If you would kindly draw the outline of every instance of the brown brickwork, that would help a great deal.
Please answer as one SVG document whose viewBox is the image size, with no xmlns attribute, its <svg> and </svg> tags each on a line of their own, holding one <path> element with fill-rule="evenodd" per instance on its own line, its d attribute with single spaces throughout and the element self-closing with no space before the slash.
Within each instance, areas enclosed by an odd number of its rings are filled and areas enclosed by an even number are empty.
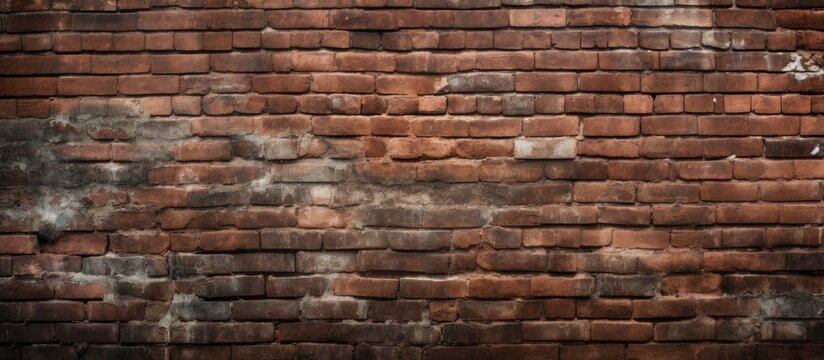
<svg viewBox="0 0 824 360">
<path fill-rule="evenodd" d="M 824 0 L 0 0 L 0 359 L 763 359 L 820 359 L 824 353 L 823 149 L 824 135 Z"/>
</svg>

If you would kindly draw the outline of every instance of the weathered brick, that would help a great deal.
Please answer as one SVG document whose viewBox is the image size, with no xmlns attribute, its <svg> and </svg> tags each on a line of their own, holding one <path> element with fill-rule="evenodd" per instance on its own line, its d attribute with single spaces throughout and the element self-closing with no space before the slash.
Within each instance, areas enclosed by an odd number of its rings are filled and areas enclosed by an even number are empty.
<svg viewBox="0 0 824 360">
<path fill-rule="evenodd" d="M 270 72 L 273 68 L 272 64 L 273 62 L 271 55 L 260 53 L 234 53 L 230 54 L 210 54 L 210 69 L 223 72 Z"/>
<path fill-rule="evenodd" d="M 595 283 L 594 279 L 590 277 L 575 277 L 571 278 L 565 277 L 547 277 L 534 277 L 530 279 L 530 294 L 534 296 L 586 297 L 591 295 L 594 291 Z"/>
<path fill-rule="evenodd" d="M 330 25 L 336 29 L 355 30 L 386 30 L 397 29 L 398 25 L 396 16 L 392 12 L 386 11 L 376 11 L 348 10 L 334 10 L 330 12 Z"/>
<path fill-rule="evenodd" d="M 551 322 L 531 322 L 523 324 L 523 339 L 533 341 L 584 341 L 589 339 L 590 324 L 586 321 L 553 321 Z"/>
<path fill-rule="evenodd" d="M 0 237 L 0 253 L 7 254 L 34 254 L 38 248 L 37 236 L 17 235 L 5 235 Z"/>
<path fill-rule="evenodd" d="M 631 24 L 638 26 L 674 26 L 697 27 L 711 27 L 713 22 L 711 11 L 704 9 L 678 8 L 679 9 L 655 9 L 633 8 L 631 14 Z"/>
<path fill-rule="evenodd" d="M 591 339 L 597 341 L 617 341 L 644 342 L 652 339 L 653 333 L 653 325 L 649 323 L 621 321 L 592 321 L 590 326 L 591 330 Z"/>
<path fill-rule="evenodd" d="M 566 12 L 560 9 L 513 9 L 509 11 L 509 21 L 511 26 L 516 27 L 562 27 L 567 24 Z"/>
<path fill-rule="evenodd" d="M 272 341 L 274 338 L 274 325 L 261 323 L 214 323 L 203 322 L 199 323 L 187 323 L 175 325 L 170 328 L 170 341 L 174 343 L 187 344 L 239 343 L 250 343 Z"/>
<path fill-rule="evenodd" d="M 715 338 L 716 332 L 716 325 L 714 320 L 706 318 L 696 318 L 698 319 L 673 322 L 656 323 L 655 328 L 655 334 L 654 339 L 657 341 L 682 341 L 710 339 Z"/>
<path fill-rule="evenodd" d="M 531 138 L 529 139 L 519 139 L 515 141 L 514 157 L 520 159 L 570 159 L 576 157 L 576 141 L 571 138 Z"/>
<path fill-rule="evenodd" d="M 452 92 L 496 92 L 513 91 L 515 88 L 515 82 L 512 76 L 508 74 L 496 73 L 474 73 L 470 74 L 452 75 L 446 79 L 447 84 L 445 89 Z"/>
<path fill-rule="evenodd" d="M 815 358 L 822 339 L 821 225 L 824 221 L 819 146 L 824 129 L 818 50 L 824 49 L 824 1 L 814 0 L 207 0 L 0 1 L 4 34 L 0 34 L 0 117 L 5 121 L 0 140 L 0 283 L 0 342 L 17 345 L 0 349 L 0 358 L 422 358 L 682 359 Z"/>
<path fill-rule="evenodd" d="M 653 297 L 657 289 L 657 277 L 651 276 L 639 276 L 599 275 L 597 279 L 597 291 L 603 296 L 634 297 Z"/>
<path fill-rule="evenodd" d="M 335 294 L 345 296 L 367 297 L 388 298 L 394 298 L 398 290 L 398 281 L 393 279 L 378 279 L 364 278 L 348 277 L 346 278 L 340 278 L 335 281 Z"/>
</svg>

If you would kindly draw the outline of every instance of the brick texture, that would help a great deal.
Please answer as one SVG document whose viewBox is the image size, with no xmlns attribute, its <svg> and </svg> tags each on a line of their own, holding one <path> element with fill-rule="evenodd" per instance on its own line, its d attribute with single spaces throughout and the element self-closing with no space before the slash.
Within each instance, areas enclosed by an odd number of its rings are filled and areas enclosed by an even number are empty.
<svg viewBox="0 0 824 360">
<path fill-rule="evenodd" d="M 824 347 L 824 203 L 824 72 L 824 0 L 0 0 L 0 359 L 814 359 Z"/>
</svg>

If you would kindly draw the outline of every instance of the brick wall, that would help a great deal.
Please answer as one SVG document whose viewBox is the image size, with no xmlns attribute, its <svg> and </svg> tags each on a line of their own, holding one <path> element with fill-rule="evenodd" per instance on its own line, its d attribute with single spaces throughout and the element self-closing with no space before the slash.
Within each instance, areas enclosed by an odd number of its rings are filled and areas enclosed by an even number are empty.
<svg viewBox="0 0 824 360">
<path fill-rule="evenodd" d="M 824 345 L 824 254 L 822 244 L 824 162 L 813 151 L 824 137 L 824 79 L 824 0 L 0 0 L 0 359 L 504 359 L 762 359 L 821 358 Z"/>
</svg>

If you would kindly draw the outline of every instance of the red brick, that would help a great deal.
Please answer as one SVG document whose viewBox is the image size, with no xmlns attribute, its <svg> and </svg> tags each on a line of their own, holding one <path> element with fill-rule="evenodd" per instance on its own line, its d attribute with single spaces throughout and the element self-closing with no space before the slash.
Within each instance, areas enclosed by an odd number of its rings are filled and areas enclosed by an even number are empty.
<svg viewBox="0 0 824 360">
<path fill-rule="evenodd" d="M 111 51 L 113 48 L 113 38 L 111 34 L 105 33 L 93 33 L 91 34 L 82 34 L 81 39 L 81 46 L 82 50 L 99 51 Z"/>
<path fill-rule="evenodd" d="M 234 222 L 236 226 L 240 228 L 250 229 L 268 227 L 284 227 L 296 225 L 297 221 L 296 215 L 294 209 L 280 208 L 251 208 L 247 209 L 236 211 Z"/>
<path fill-rule="evenodd" d="M 12 275 L 28 275 L 39 276 L 53 272 L 79 272 L 81 267 L 80 256 L 66 255 L 42 254 L 37 255 L 22 255 L 15 257 L 13 264 L 12 271 Z"/>
<path fill-rule="evenodd" d="M 735 178 L 740 179 L 788 179 L 793 177 L 793 165 L 788 161 L 774 161 L 752 160 L 737 160 L 735 163 Z"/>
<path fill-rule="evenodd" d="M 209 72 L 209 55 L 153 55 L 151 58 L 151 72 L 157 74 L 175 74 L 198 73 L 205 73 Z"/>
<path fill-rule="evenodd" d="M 0 57 L 0 64 L 4 67 L 2 74 L 21 75 L 44 74 L 77 74 L 88 73 L 90 70 L 90 55 L 56 55 L 54 56 L 8 56 Z"/>
<path fill-rule="evenodd" d="M 526 136 L 570 136 L 577 135 L 579 131 L 579 118 L 572 116 L 554 116 L 552 117 L 533 117 L 524 120 L 523 127 L 523 134 Z M 470 132 L 472 132 L 473 126 L 476 122 L 470 122 Z"/>
<path fill-rule="evenodd" d="M 335 55 L 335 62 L 338 71 L 374 71 L 391 72 L 395 70 L 395 56 L 388 54 L 377 54 L 355 53 L 339 53 Z"/>
<path fill-rule="evenodd" d="M 268 72 L 272 71 L 272 59 L 271 55 L 262 53 L 233 53 L 231 54 L 214 54 L 210 55 L 210 66 L 212 70 L 224 72 Z"/>
<path fill-rule="evenodd" d="M 711 27 L 713 23 L 713 18 L 712 11 L 704 9 L 678 8 L 679 9 L 654 9 L 633 8 L 631 15 L 631 24 L 638 26 L 674 26 L 697 27 Z"/>
<path fill-rule="evenodd" d="M 534 68 L 535 64 L 534 56 L 532 52 L 487 52 L 484 56 L 476 59 L 475 64 L 475 68 L 481 70 L 505 70 L 509 69 L 516 70 L 530 70 Z"/>
<path fill-rule="evenodd" d="M 779 210 L 777 206 L 764 204 L 744 204 L 742 205 L 728 205 L 718 206 L 717 210 L 718 214 L 718 223 L 774 223 L 778 222 Z"/>
<path fill-rule="evenodd" d="M 252 86 L 254 90 L 259 93 L 299 93 L 308 92 L 310 85 L 310 77 L 307 75 L 264 75 L 262 76 L 255 76 L 252 80 Z"/>
<path fill-rule="evenodd" d="M 812 181 L 794 181 L 790 182 L 763 182 L 759 183 L 760 193 L 760 198 L 765 201 L 781 202 L 790 201 L 820 201 L 822 197 L 820 183 Z"/>
<path fill-rule="evenodd" d="M 267 22 L 269 26 L 275 29 L 288 29 L 292 28 L 296 29 L 325 28 L 329 26 L 329 10 L 280 10 L 267 12 Z"/>
<path fill-rule="evenodd" d="M 402 75 L 382 75 L 375 78 L 375 87 L 378 94 L 399 95 L 422 95 L 433 94 L 437 92 L 439 87 L 439 78 L 428 76 Z"/>
<path fill-rule="evenodd" d="M 688 318 L 696 316 L 696 304 L 694 300 L 688 298 L 684 299 L 674 298 L 661 298 L 653 300 L 633 300 L 633 318 L 638 319 L 661 318 Z"/>
<path fill-rule="evenodd" d="M 36 236 L 22 235 L 4 235 L 0 237 L 0 253 L 5 254 L 34 254 L 38 248 L 38 244 Z"/>
<path fill-rule="evenodd" d="M 461 141 L 457 143 L 456 149 L 456 153 L 459 157 L 483 159 L 489 157 L 505 157 L 512 156 L 513 152 L 513 144 L 511 141 L 503 140 L 476 140 L 472 141 Z"/>
<path fill-rule="evenodd" d="M 398 253 L 378 251 L 363 251 L 358 253 L 357 258 L 357 267 L 359 271 L 400 271 L 420 273 L 444 273 L 448 271 L 449 263 L 449 258 L 447 254 Z"/>
<path fill-rule="evenodd" d="M 699 92 L 703 90 L 702 85 L 702 77 L 696 74 L 682 73 L 671 73 L 667 74 L 655 74 L 643 75 L 641 78 L 641 91 L 652 93 L 672 93 L 695 92 Z"/>
<path fill-rule="evenodd" d="M 89 302 L 87 306 L 87 316 L 88 320 L 98 322 L 142 320 L 145 318 L 145 303 L 138 301 L 127 302 L 122 304 L 116 304 L 96 301 L 94 302 Z"/>
<path fill-rule="evenodd" d="M 715 182 L 706 182 L 701 184 L 701 199 L 705 201 L 756 201 L 758 198 L 758 184 L 754 183 L 739 182 L 735 183 Z"/>
<path fill-rule="evenodd" d="M 605 70 L 640 70 L 657 69 L 659 61 L 657 52 L 618 51 L 598 52 L 598 60 L 599 68 Z"/>
<path fill-rule="evenodd" d="M 766 34 L 758 32 L 733 32 L 732 37 L 732 45 L 733 49 L 740 50 L 762 50 L 766 48 Z"/>
<path fill-rule="evenodd" d="M 84 307 L 81 302 L 67 301 L 51 301 L 49 302 L 34 302 L 26 303 L 21 305 L 21 310 L 23 314 L 23 318 L 28 321 L 42 322 L 43 321 L 82 321 L 84 318 Z M 71 341 L 69 338 L 67 341 Z"/>
<path fill-rule="evenodd" d="M 775 29 L 776 25 L 776 12 L 768 10 L 730 9 L 720 9 L 715 14 L 716 20 L 716 24 L 721 27 L 745 28 L 768 29 Z"/>
<path fill-rule="evenodd" d="M 121 74 L 148 73 L 150 69 L 150 57 L 147 55 L 95 55 L 91 57 L 91 72 L 98 74 Z"/>
<path fill-rule="evenodd" d="M 671 276 L 667 277 L 662 280 L 662 294 L 667 295 L 688 294 L 695 293 L 699 294 L 706 293 L 711 293 L 719 289 L 721 281 L 721 276 L 716 274 L 704 274 L 700 275 L 685 275 Z"/>
<path fill-rule="evenodd" d="M 681 252 L 674 252 L 643 255 L 639 258 L 639 271 L 644 272 L 679 273 L 687 273 L 700 271 L 702 259 L 700 253 L 691 251 L 683 251 Z"/>
<path fill-rule="evenodd" d="M 659 225 L 707 225 L 716 222 L 716 209 L 708 206 L 692 205 L 668 206 L 663 206 L 655 205 L 652 210 L 652 223 Z"/>
<path fill-rule="evenodd" d="M 716 330 L 716 325 L 714 320 L 707 318 L 700 318 L 698 319 L 667 323 L 657 323 L 655 329 L 655 341 L 673 341 L 698 340 L 711 339 L 715 338 Z"/>
<path fill-rule="evenodd" d="M 120 76 L 118 84 L 120 93 L 128 95 L 168 94 L 175 94 L 179 92 L 180 88 L 180 82 L 178 76 Z"/>
<path fill-rule="evenodd" d="M 589 91 L 600 92 L 604 91 L 613 92 L 635 92 L 639 90 L 639 77 L 637 74 L 615 73 L 584 73 L 579 76 L 579 88 L 583 91 Z"/>
<path fill-rule="evenodd" d="M 595 69 L 598 65 L 598 53 L 587 51 L 540 51 L 535 53 L 535 68 L 539 69 L 560 70 L 574 70 Z"/>
<path fill-rule="evenodd" d="M 140 99 L 140 105 L 142 110 L 145 114 L 152 115 L 171 115 L 172 113 L 171 99 L 168 97 L 147 97 Z"/>
<path fill-rule="evenodd" d="M 66 233 L 52 243 L 43 247 L 42 251 L 46 253 L 52 253 L 76 255 L 103 255 L 106 251 L 108 240 L 107 236 L 103 234 L 89 233 Z"/>
<path fill-rule="evenodd" d="M 110 243 L 109 247 L 111 251 L 125 253 L 156 254 L 160 254 L 166 251 L 170 245 L 170 238 L 164 234 L 154 233 L 136 233 L 125 235 L 112 235 L 110 239 Z"/>
<path fill-rule="evenodd" d="M 52 34 L 33 34 L 31 35 L 23 35 L 21 41 L 22 39 L 22 47 L 23 51 L 44 51 L 51 50 L 53 45 L 52 40 Z"/>
<path fill-rule="evenodd" d="M 371 123 L 369 118 L 352 116 L 348 117 L 342 116 L 327 116 L 322 117 L 312 117 L 312 123 L 313 133 L 320 135 L 344 136 L 353 135 L 367 135 L 371 133 Z"/>
<path fill-rule="evenodd" d="M 333 209 L 318 207 L 314 207 L 312 208 L 303 208 L 298 211 L 298 226 L 304 228 L 339 228 L 346 227 L 347 221 L 345 213 Z"/>
<path fill-rule="evenodd" d="M 672 51 L 670 52 L 665 52 L 660 54 L 660 69 L 665 70 L 715 70 L 715 54 L 710 52 Z"/>
<path fill-rule="evenodd" d="M 755 92 L 757 89 L 757 77 L 753 74 L 706 74 L 704 77 L 704 91 L 711 92 Z"/>
<path fill-rule="evenodd" d="M 789 114 L 806 114 L 810 113 L 811 107 L 811 99 L 809 96 L 799 95 L 785 95 L 781 97 L 781 101 L 782 113 Z"/>
<path fill-rule="evenodd" d="M 582 318 L 613 319 L 628 319 L 631 317 L 632 309 L 632 304 L 630 300 L 626 299 L 587 299 L 577 301 L 577 317 Z"/>
<path fill-rule="evenodd" d="M 641 118 L 641 130 L 643 134 L 658 135 L 693 135 L 697 133 L 697 118 L 692 116 L 669 115 L 671 116 L 653 116 Z"/>
<path fill-rule="evenodd" d="M 591 339 L 595 341 L 617 341 L 640 342 L 645 342 L 651 340 L 653 335 L 653 325 L 649 323 L 622 321 L 593 321 L 591 324 Z"/>
<path fill-rule="evenodd" d="M 732 179 L 732 162 L 726 161 L 718 161 L 712 162 L 708 161 L 702 162 L 696 161 L 694 162 L 681 162 L 675 163 L 673 169 L 679 178 L 690 180 L 703 179 Z"/>
<path fill-rule="evenodd" d="M 467 283 L 462 280 L 413 279 L 401 279 L 398 296 L 406 298 L 428 298 L 432 299 L 453 298 L 459 298 L 467 296 Z"/>
<path fill-rule="evenodd" d="M 555 277 L 544 276 L 540 277 L 532 277 L 529 284 L 531 296 L 576 297 L 588 297 L 593 293 L 595 284 L 593 278 L 589 277 L 557 278 Z"/>
<path fill-rule="evenodd" d="M 397 29 L 398 25 L 396 16 L 391 11 L 377 11 L 349 10 L 334 10 L 330 12 L 330 26 L 337 29 L 352 30 L 388 30 Z"/>
<path fill-rule="evenodd" d="M 235 97 L 228 95 L 216 95 L 214 96 L 210 95 L 202 99 L 203 112 L 208 115 L 227 115 L 233 113 L 235 104 Z"/>
<path fill-rule="evenodd" d="M 583 202 L 634 202 L 635 198 L 635 186 L 631 183 L 622 182 L 608 183 L 586 183 L 580 182 L 575 184 L 574 189 L 576 201 Z"/>
<path fill-rule="evenodd" d="M 640 119 L 636 117 L 605 117 L 592 117 L 584 118 L 582 122 L 584 136 L 607 136 L 611 137 L 620 136 L 635 136 L 639 134 L 640 130 Z"/>
<path fill-rule="evenodd" d="M 666 183 L 658 183 L 656 184 L 642 184 L 638 185 L 638 200 L 642 202 L 694 202 L 698 201 L 700 189 L 698 185 L 688 184 Z"/>
<path fill-rule="evenodd" d="M 299 307 L 297 303 L 287 300 L 268 300 L 245 300 L 237 301 L 232 303 L 232 318 L 240 320 L 263 320 L 298 319 Z M 276 350 L 289 350 L 279 348 Z"/>
<path fill-rule="evenodd" d="M 577 75 L 573 73 L 516 73 L 515 78 L 515 90 L 521 92 L 569 92 L 577 90 Z"/>
<path fill-rule="evenodd" d="M 243 343 L 266 342 L 274 340 L 274 328 L 273 324 L 257 323 L 245 323 L 241 322 L 229 323 L 192 322 L 175 325 L 170 328 L 170 338 L 172 342 L 179 343 L 209 344 L 220 343 Z"/>
<path fill-rule="evenodd" d="M 513 9 L 509 11 L 509 21 L 511 26 L 516 27 L 564 27 L 567 23 L 566 19 L 567 13 L 562 9 Z"/>
<path fill-rule="evenodd" d="M 568 22 L 570 26 L 625 26 L 629 25 L 630 19 L 630 8 L 585 8 L 583 9 L 574 9 L 568 12 Z"/>
<path fill-rule="evenodd" d="M 669 234 L 664 231 L 640 231 L 618 230 L 613 232 L 612 245 L 618 248 L 629 248 L 652 249 L 663 249 L 669 246 Z"/>
<path fill-rule="evenodd" d="M 531 341 L 582 341 L 589 340 L 589 336 L 590 326 L 589 322 L 577 320 L 578 321 L 528 322 L 523 325 L 523 339 Z"/>
<path fill-rule="evenodd" d="M 598 209 L 598 223 L 607 224 L 628 225 L 630 226 L 645 225 L 650 223 L 650 211 L 649 207 L 617 206 L 605 206 Z"/>
<path fill-rule="evenodd" d="M 0 95 L 7 96 L 46 96 L 57 95 L 57 78 L 50 77 L 28 78 L 18 78 L 4 78 L 0 79 Z"/>
<path fill-rule="evenodd" d="M 620 358 L 624 356 L 625 348 L 623 345 L 597 344 L 573 345 L 571 344 L 562 346 L 560 352 L 560 358 L 563 359 L 571 358 L 590 359 L 596 359 L 602 356 L 610 358 Z"/>
<path fill-rule="evenodd" d="M 312 90 L 316 92 L 327 93 L 371 93 L 375 91 L 375 78 L 369 75 L 351 74 L 319 74 L 312 77 Z M 380 93 L 380 85 L 378 85 L 378 90 Z"/>
<path fill-rule="evenodd" d="M 221 160 L 230 160 L 232 156 L 232 151 L 231 144 L 227 141 L 212 140 L 208 141 L 200 141 L 190 142 L 178 145 L 175 151 L 175 159 L 179 161 L 198 161 Z"/>
<path fill-rule="evenodd" d="M 37 100 L 33 99 L 27 100 L 21 100 L 23 99 L 17 101 L 16 112 L 17 112 L 17 116 L 22 117 L 45 118 L 49 116 L 50 112 L 50 103 L 46 100 Z"/>
<path fill-rule="evenodd" d="M 62 144 L 54 146 L 54 152 L 57 157 L 62 159 L 72 161 L 101 161 L 111 159 L 111 149 L 109 144 L 95 143 L 97 144 Z"/>
<path fill-rule="evenodd" d="M 353 277 L 343 277 L 336 280 L 334 290 L 336 295 L 347 296 L 386 298 L 394 298 L 398 292 L 398 279 L 392 279 L 369 278 Z"/>
<path fill-rule="evenodd" d="M 600 156 L 614 158 L 634 158 L 639 156 L 640 147 L 637 140 L 619 140 L 608 139 L 604 140 L 585 140 L 578 143 L 578 155 L 587 156 Z"/>
<path fill-rule="evenodd" d="M 506 10 L 471 10 L 467 11 L 459 11 L 454 13 L 454 26 L 457 28 L 492 28 L 505 27 L 509 25 L 509 17 Z"/>
<path fill-rule="evenodd" d="M 624 112 L 628 114 L 648 114 L 652 113 L 653 107 L 653 100 L 651 96 L 645 95 L 627 95 L 623 97 L 624 105 Z"/>
<path fill-rule="evenodd" d="M 5 30 L 11 32 L 37 32 L 63 30 L 68 30 L 71 23 L 70 15 L 65 13 L 28 13 L 24 14 L 15 14 L 7 18 L 5 22 Z"/>
<path fill-rule="evenodd" d="M 118 81 L 117 77 L 60 77 L 58 81 L 58 93 L 61 95 L 71 96 L 86 95 L 113 95 L 117 94 L 118 86 Z"/>
</svg>

